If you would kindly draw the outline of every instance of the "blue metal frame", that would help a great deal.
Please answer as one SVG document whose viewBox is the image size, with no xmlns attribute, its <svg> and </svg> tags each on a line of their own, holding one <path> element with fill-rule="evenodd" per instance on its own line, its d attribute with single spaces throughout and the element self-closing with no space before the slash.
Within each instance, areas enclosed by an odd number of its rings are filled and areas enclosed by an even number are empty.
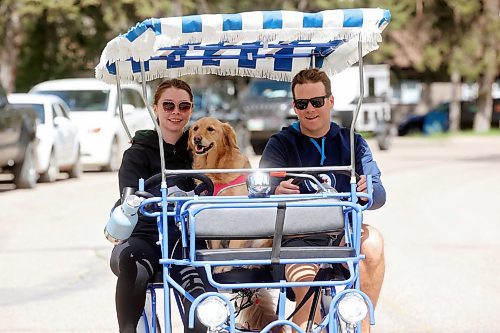
<svg viewBox="0 0 500 333">
<path fill-rule="evenodd" d="M 329 308 L 328 313 L 313 332 L 320 332 L 322 328 L 327 327 L 329 333 L 339 332 L 336 324 L 330 325 L 338 322 L 337 307 L 338 303 L 346 293 L 355 290 L 364 298 L 368 306 L 371 322 L 374 324 L 373 307 L 368 297 L 359 290 L 359 261 L 365 258 L 360 252 L 360 244 L 362 217 L 362 212 L 370 207 L 372 200 L 373 188 L 371 180 L 371 176 L 367 176 L 367 193 L 356 192 L 356 183 L 350 185 L 353 192 L 288 195 L 275 195 L 268 198 L 249 198 L 245 196 L 231 197 L 168 197 L 166 188 L 161 189 L 162 196 L 147 199 L 142 202 L 140 210 L 144 215 L 157 218 L 163 257 L 160 262 L 163 266 L 164 310 L 165 314 L 165 332 L 169 332 L 171 325 L 171 319 L 169 315 L 172 306 L 170 292 L 172 288 L 193 303 L 188 314 L 183 312 L 179 301 L 177 305 L 182 315 L 188 315 L 189 327 L 193 328 L 196 306 L 208 296 L 216 296 L 223 300 L 227 305 L 230 311 L 229 326 L 225 327 L 229 332 L 239 332 L 235 327 L 234 308 L 227 296 L 216 292 L 206 293 L 195 298 L 191 295 L 169 276 L 169 265 L 183 265 L 204 268 L 210 284 L 219 289 L 223 290 L 249 288 L 272 288 L 280 290 L 278 302 L 278 320 L 266 326 L 260 333 L 270 332 L 274 326 L 283 325 L 291 326 L 299 332 L 305 332 L 292 322 L 285 319 L 286 288 L 301 286 L 319 286 L 325 288 L 333 288 L 345 285 L 345 290 L 335 294 Z M 260 260 L 203 261 L 196 258 L 196 215 L 205 210 L 216 209 L 228 209 L 270 207 L 277 207 L 278 202 L 288 201 L 287 206 L 303 207 L 342 206 L 345 218 L 345 231 L 346 243 L 351 245 L 355 251 L 355 257 L 337 258 L 280 259 L 281 264 L 302 263 L 334 264 L 342 263 L 347 265 L 350 275 L 346 280 L 338 281 L 289 282 L 283 280 L 278 282 L 264 283 L 232 283 L 228 284 L 216 282 L 212 275 L 212 268 L 218 266 L 271 265 L 271 259 Z M 180 222 L 183 246 L 188 246 L 190 254 L 187 259 L 169 259 L 166 250 L 168 246 L 168 217 L 174 217 L 175 222 Z M 303 199 L 336 198 L 342 201 L 325 203 L 313 202 L 296 202 L 298 198 Z M 162 212 L 149 212 L 145 207 L 152 203 L 161 203 Z M 368 198 L 368 203 L 364 205 L 357 203 L 359 197 Z M 174 210 L 169 211 L 165 209 L 172 201 L 176 204 Z M 158 284 L 148 286 L 154 295 L 154 289 L 159 288 Z M 207 206 L 191 208 L 192 204 L 207 204 Z M 156 299 L 154 296 L 153 308 L 153 313 L 156 313 Z M 156 322 L 153 317 L 153 332 L 156 332 Z M 138 187 L 143 190 L 143 181 Z"/>
</svg>

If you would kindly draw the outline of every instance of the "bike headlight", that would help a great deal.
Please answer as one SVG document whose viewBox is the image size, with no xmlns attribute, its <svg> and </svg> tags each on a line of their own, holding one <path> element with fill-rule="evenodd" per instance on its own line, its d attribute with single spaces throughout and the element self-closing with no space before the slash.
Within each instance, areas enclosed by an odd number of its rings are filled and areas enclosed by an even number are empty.
<svg viewBox="0 0 500 333">
<path fill-rule="evenodd" d="M 269 193 L 271 188 L 269 175 L 267 173 L 257 172 L 247 176 L 247 186 L 248 192 L 250 197 L 267 197 Z"/>
<path fill-rule="evenodd" d="M 338 306 L 338 311 L 340 318 L 344 321 L 349 324 L 354 324 L 361 321 L 366 317 L 368 310 L 367 305 L 365 301 L 362 296 L 357 293 L 353 292 L 349 292 L 339 301 Z"/>
<path fill-rule="evenodd" d="M 200 303 L 196 308 L 198 317 L 202 324 L 209 328 L 209 329 L 214 330 L 218 326 L 226 322 L 229 315 L 229 313 L 225 302 L 218 297 L 214 296 L 209 296 Z"/>
</svg>

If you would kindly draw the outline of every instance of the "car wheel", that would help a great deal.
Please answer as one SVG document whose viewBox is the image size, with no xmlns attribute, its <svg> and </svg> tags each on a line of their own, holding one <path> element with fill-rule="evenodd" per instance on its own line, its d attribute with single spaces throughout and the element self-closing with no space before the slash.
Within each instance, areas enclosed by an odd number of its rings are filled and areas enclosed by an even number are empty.
<svg viewBox="0 0 500 333">
<path fill-rule="evenodd" d="M 17 188 L 34 188 L 36 185 L 38 175 L 37 174 L 35 166 L 35 153 L 34 148 L 32 143 L 29 143 L 26 149 L 25 153 L 24 160 L 18 164 L 15 165 L 13 170 L 15 179 L 14 180 L 15 184 Z"/>
<path fill-rule="evenodd" d="M 116 171 L 119 169 L 121 161 L 121 157 L 119 154 L 119 146 L 117 138 L 114 138 L 111 145 L 108 163 L 101 169 L 104 171 Z"/>
<path fill-rule="evenodd" d="M 40 179 L 39 177 L 40 182 L 46 182 L 50 183 L 55 182 L 59 174 L 59 169 L 57 165 L 57 160 L 54 151 L 52 151 L 49 159 L 49 163 L 46 171 L 40 174 Z"/>
<path fill-rule="evenodd" d="M 258 155 L 262 155 L 263 152 L 267 143 L 267 140 L 251 140 L 251 144 L 255 154 Z"/>
<path fill-rule="evenodd" d="M 411 127 L 407 129 L 407 131 L 405 135 L 412 136 L 413 136 L 417 135 L 422 134 L 422 129 L 417 127 Z"/>
<path fill-rule="evenodd" d="M 247 130 L 244 126 L 239 125 L 234 128 L 236 133 L 238 146 L 241 151 L 246 151 L 246 150 L 250 143 L 249 136 L 249 134 Z"/>
<path fill-rule="evenodd" d="M 265 147 L 266 146 L 261 144 L 257 144 L 252 146 L 255 154 L 258 155 L 262 155 Z"/>
<path fill-rule="evenodd" d="M 80 157 L 80 153 L 78 153 L 77 159 L 68 172 L 69 179 L 70 178 L 80 178 L 83 172 L 83 169 Z"/>
<path fill-rule="evenodd" d="M 392 141 L 392 136 L 391 129 L 389 125 L 386 125 L 376 136 L 379 149 L 383 151 L 387 150 L 390 148 Z"/>
</svg>

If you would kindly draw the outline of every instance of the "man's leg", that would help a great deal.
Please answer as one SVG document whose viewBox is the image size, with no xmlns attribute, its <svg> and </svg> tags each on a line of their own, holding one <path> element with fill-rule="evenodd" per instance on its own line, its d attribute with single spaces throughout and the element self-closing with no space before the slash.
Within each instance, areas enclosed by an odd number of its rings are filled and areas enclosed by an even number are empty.
<svg viewBox="0 0 500 333">
<path fill-rule="evenodd" d="M 359 264 L 360 272 L 360 281 L 361 289 L 370 299 L 374 307 L 376 307 L 382 286 L 385 270 L 384 241 L 382 236 L 378 230 L 371 226 L 366 224 L 362 224 L 361 248 L 361 252 L 367 257 Z M 366 318 L 362 323 L 362 333 L 370 332 L 369 318 Z"/>
<path fill-rule="evenodd" d="M 292 282 L 300 282 L 313 281 L 319 269 L 319 266 L 314 264 L 291 264 L 285 266 L 285 276 L 287 281 Z M 307 323 L 312 305 L 313 297 L 310 297 L 306 303 L 301 307 L 293 317 L 292 321 L 304 330 L 306 329 Z M 295 301 L 298 305 L 302 300 L 310 287 L 294 287 L 292 289 L 296 297 Z M 319 306 L 318 306 L 315 313 L 314 322 L 318 324 L 321 320 L 321 316 Z"/>
</svg>

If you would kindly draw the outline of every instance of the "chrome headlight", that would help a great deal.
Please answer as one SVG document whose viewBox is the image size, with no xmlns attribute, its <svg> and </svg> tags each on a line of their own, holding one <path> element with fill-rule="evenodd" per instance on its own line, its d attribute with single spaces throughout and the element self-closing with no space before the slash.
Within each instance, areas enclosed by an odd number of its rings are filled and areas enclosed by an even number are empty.
<svg viewBox="0 0 500 333">
<path fill-rule="evenodd" d="M 368 312 L 368 308 L 366 302 L 362 296 L 355 292 L 349 292 L 339 301 L 338 306 L 338 311 L 340 318 L 348 324 L 355 324 L 363 320 L 366 316 Z"/>
<path fill-rule="evenodd" d="M 257 197 L 259 198 L 268 196 L 271 189 L 270 182 L 270 178 L 268 173 L 257 172 L 252 174 L 248 175 L 247 180 L 247 186 L 249 197 Z"/>
<path fill-rule="evenodd" d="M 209 296 L 200 303 L 196 308 L 198 317 L 201 323 L 207 327 L 211 330 L 215 330 L 216 327 L 226 322 L 229 315 L 229 313 L 225 302 L 218 297 L 214 296 Z"/>
</svg>

